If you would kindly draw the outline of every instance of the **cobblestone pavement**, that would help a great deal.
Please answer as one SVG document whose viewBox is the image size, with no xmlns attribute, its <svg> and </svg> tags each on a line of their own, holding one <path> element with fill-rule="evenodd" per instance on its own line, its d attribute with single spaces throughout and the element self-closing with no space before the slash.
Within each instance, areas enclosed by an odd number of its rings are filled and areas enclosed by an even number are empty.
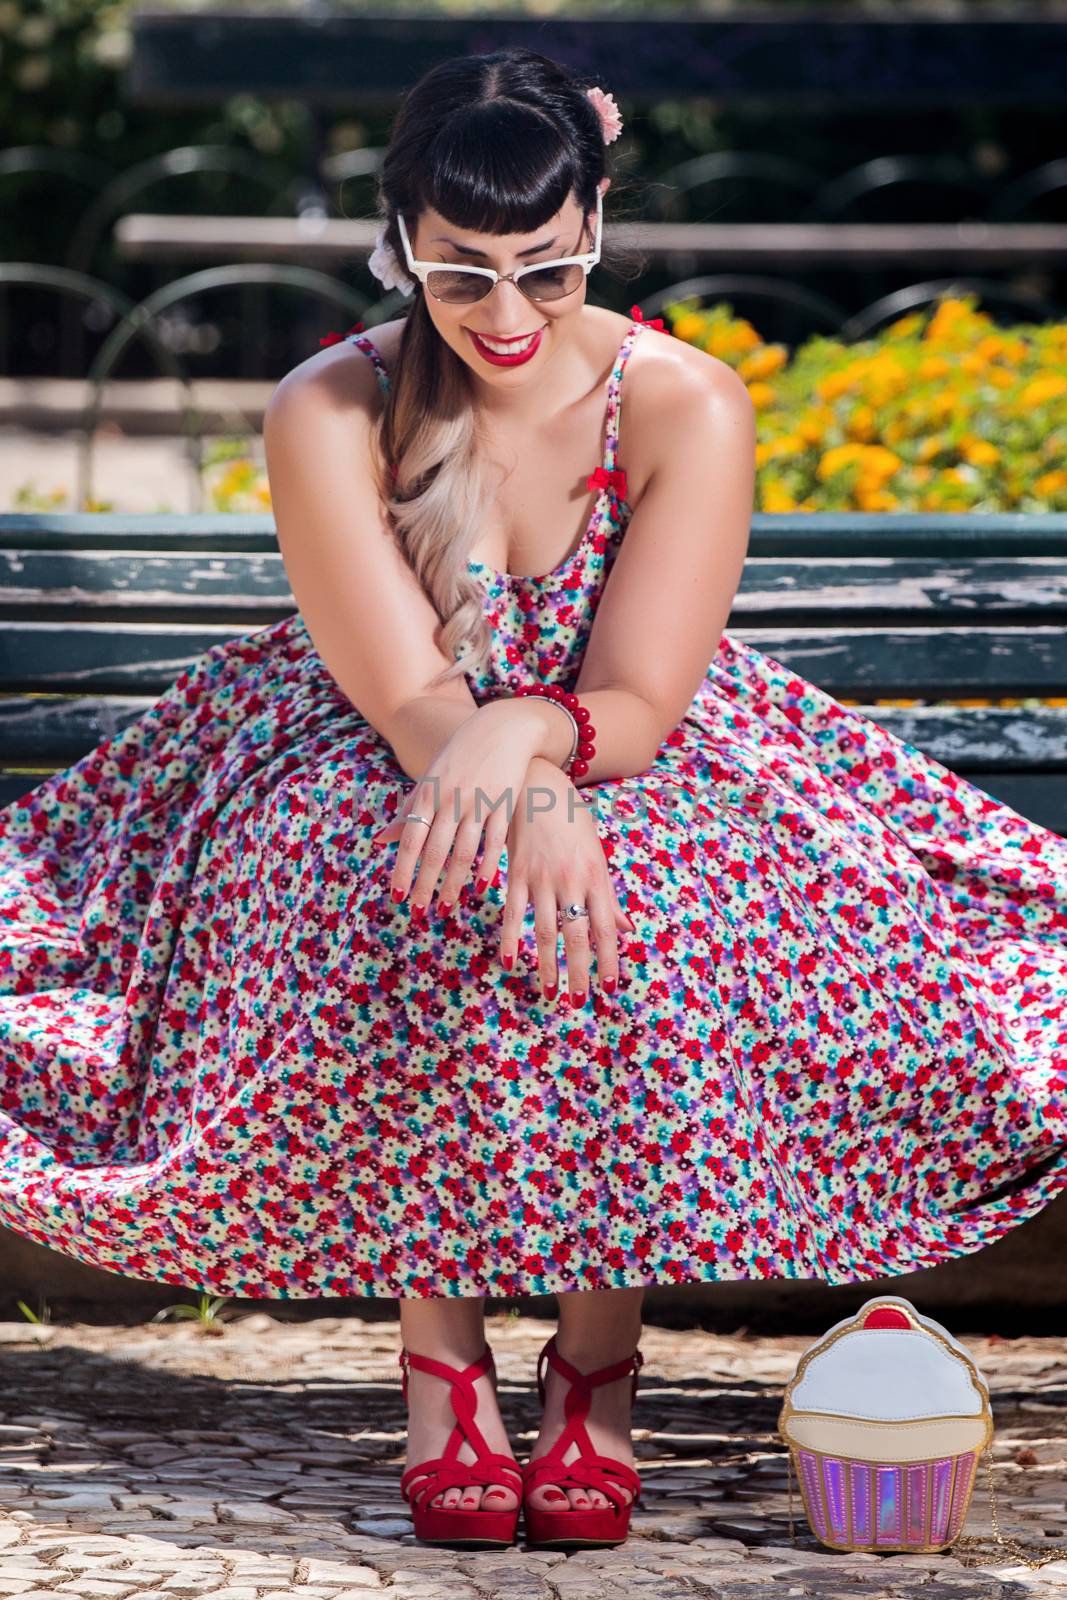
<svg viewBox="0 0 1067 1600">
<path fill-rule="evenodd" d="M 404 1462 L 405 1407 L 399 1390 L 397 1323 L 338 1316 L 287 1324 L 259 1311 L 228 1321 L 213 1336 L 192 1321 L 117 1327 L 0 1322 L 0 1598 L 100 1600 L 371 1600 L 752 1600 L 902 1596 L 984 1600 L 1067 1595 L 1067 1560 L 1033 1571 L 1011 1559 L 975 1568 L 947 1555 L 852 1555 L 824 1550 L 811 1535 L 796 1496 L 797 1544 L 790 1544 L 784 1449 L 775 1429 L 782 1388 L 812 1336 L 756 1337 L 644 1326 L 640 1345 L 646 1358 L 634 1413 L 635 1450 L 646 1496 L 621 1547 L 572 1552 L 525 1549 L 522 1530 L 509 1550 L 453 1550 L 417 1542 L 397 1485 Z M 1061 1338 L 1002 1339 L 962 1335 L 991 1384 L 997 1431 L 995 1461 L 1002 1529 L 1028 1542 L 1067 1542 L 1067 1341 Z M 486 1319 L 497 1362 L 502 1411 L 517 1459 L 524 1460 L 537 1434 L 536 1355 L 552 1325 L 502 1311 Z M 979 1479 L 965 1532 L 989 1531 L 985 1482 Z"/>
</svg>

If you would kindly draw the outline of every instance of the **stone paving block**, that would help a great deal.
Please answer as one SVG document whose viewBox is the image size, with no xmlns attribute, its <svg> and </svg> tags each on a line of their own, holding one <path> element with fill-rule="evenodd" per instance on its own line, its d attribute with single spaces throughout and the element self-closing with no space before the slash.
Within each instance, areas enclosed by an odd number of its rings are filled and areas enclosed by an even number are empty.
<svg viewBox="0 0 1067 1600">
<path fill-rule="evenodd" d="M 214 1594 L 226 1580 L 225 1570 L 221 1568 L 213 1569 L 206 1564 L 196 1563 L 192 1570 L 162 1580 L 159 1586 L 173 1597 L 189 1597 L 189 1600 L 197 1600 L 201 1596 Z"/>
<path fill-rule="evenodd" d="M 350 1587 L 379 1587 L 380 1583 L 377 1572 L 373 1569 L 342 1561 L 317 1559 L 311 1558 L 302 1562 L 306 1582 L 313 1583 L 327 1581 L 345 1582 Z"/>
<path fill-rule="evenodd" d="M 241 1525 L 263 1524 L 270 1525 L 296 1524 L 298 1520 L 294 1515 L 273 1504 L 260 1501 L 218 1502 L 214 1508 L 220 1522 Z"/>
<path fill-rule="evenodd" d="M 49 1507 L 67 1512 L 88 1510 L 93 1511 L 111 1511 L 115 1509 L 113 1498 L 108 1491 L 80 1491 L 56 1493 L 52 1488 L 41 1492 L 46 1495 L 46 1503 Z"/>
<path fill-rule="evenodd" d="M 78 1600 L 121 1600 L 136 1590 L 137 1585 L 95 1579 L 83 1576 L 55 1586 L 55 1593 L 63 1595 L 76 1595 Z"/>
<path fill-rule="evenodd" d="M 19 1600 L 55 1600 L 56 1591 L 54 1588 L 44 1589 L 35 1588 L 24 1592 L 19 1596 Z"/>
<path fill-rule="evenodd" d="M 153 1508 L 158 1519 L 177 1522 L 205 1522 L 212 1523 L 216 1522 L 215 1503 L 202 1499 L 176 1499 L 160 1500 L 157 1506 Z"/>
</svg>

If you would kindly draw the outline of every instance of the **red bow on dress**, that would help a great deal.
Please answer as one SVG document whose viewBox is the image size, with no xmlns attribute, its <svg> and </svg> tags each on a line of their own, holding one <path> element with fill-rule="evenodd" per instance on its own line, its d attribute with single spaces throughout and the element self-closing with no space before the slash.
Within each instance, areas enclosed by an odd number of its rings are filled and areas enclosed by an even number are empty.
<svg viewBox="0 0 1067 1600">
<path fill-rule="evenodd" d="M 631 317 L 638 322 L 647 326 L 667 333 L 671 330 L 665 329 L 663 318 L 645 319 L 638 304 L 631 307 Z"/>
<path fill-rule="evenodd" d="M 364 324 L 360 321 L 355 324 L 348 330 L 346 336 L 335 332 L 331 332 L 319 339 L 320 347 L 327 347 L 341 341 L 349 335 L 355 333 L 364 331 Z"/>
<path fill-rule="evenodd" d="M 586 480 L 588 489 L 594 489 L 602 487 L 612 489 L 620 499 L 625 500 L 627 493 L 627 485 L 625 469 L 619 468 L 609 469 L 600 465 Z"/>
</svg>

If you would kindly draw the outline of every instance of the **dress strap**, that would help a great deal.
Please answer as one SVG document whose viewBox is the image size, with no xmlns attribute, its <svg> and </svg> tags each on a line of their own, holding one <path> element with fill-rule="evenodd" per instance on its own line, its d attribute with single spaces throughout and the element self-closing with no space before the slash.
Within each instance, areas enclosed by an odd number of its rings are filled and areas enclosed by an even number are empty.
<svg viewBox="0 0 1067 1600">
<path fill-rule="evenodd" d="M 388 371 L 377 347 L 372 342 L 365 333 L 348 334 L 346 341 L 353 344 L 369 357 L 375 368 L 383 394 L 388 391 L 389 383 Z"/>
<path fill-rule="evenodd" d="M 587 480 L 588 487 L 594 489 L 598 487 L 610 489 L 618 500 L 625 502 L 628 492 L 625 470 L 617 465 L 622 396 L 622 381 L 627 361 L 639 334 L 648 325 L 635 320 L 625 334 L 609 378 L 605 422 L 604 447 L 601 465 Z"/>
</svg>

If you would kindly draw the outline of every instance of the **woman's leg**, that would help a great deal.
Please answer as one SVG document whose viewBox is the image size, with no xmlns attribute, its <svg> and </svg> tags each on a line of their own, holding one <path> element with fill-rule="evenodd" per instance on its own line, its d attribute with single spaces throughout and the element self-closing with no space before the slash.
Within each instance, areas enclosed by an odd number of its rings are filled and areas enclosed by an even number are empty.
<svg viewBox="0 0 1067 1600">
<path fill-rule="evenodd" d="M 557 1294 L 559 1313 L 557 1347 L 562 1356 L 584 1374 L 631 1356 L 639 1344 L 644 1286 L 626 1289 L 578 1291 Z M 585 1428 L 597 1452 L 634 1466 L 630 1421 L 632 1373 L 592 1389 Z M 565 1427 L 564 1399 L 570 1385 L 546 1362 L 545 1382 L 546 1398 L 540 1434 L 531 1452 L 531 1459 L 546 1453 Z M 561 1510 L 564 1494 L 575 1508 L 612 1505 L 601 1491 L 575 1487 L 565 1488 L 546 1483 L 530 1494 L 532 1505 Z M 575 1443 L 564 1454 L 564 1464 L 574 1461 L 580 1453 Z M 619 1485 L 627 1502 L 632 1498 L 629 1490 Z"/>
<path fill-rule="evenodd" d="M 462 1369 L 479 1358 L 485 1345 L 483 1297 L 446 1297 L 429 1299 L 399 1299 L 401 1339 L 408 1350 Z M 451 1387 L 445 1380 L 408 1366 L 408 1434 L 405 1467 L 441 1456 L 456 1418 L 451 1406 Z M 514 1488 L 502 1483 L 483 1486 L 452 1487 L 430 1500 L 434 1506 L 473 1508 L 483 1504 L 493 1511 L 511 1510 L 519 1503 Z M 477 1401 L 476 1422 L 490 1449 L 509 1456 L 513 1454 L 498 1408 L 492 1375 L 487 1373 L 475 1380 L 474 1393 Z M 457 1456 L 460 1462 L 473 1462 L 477 1455 L 465 1438 Z"/>
</svg>

